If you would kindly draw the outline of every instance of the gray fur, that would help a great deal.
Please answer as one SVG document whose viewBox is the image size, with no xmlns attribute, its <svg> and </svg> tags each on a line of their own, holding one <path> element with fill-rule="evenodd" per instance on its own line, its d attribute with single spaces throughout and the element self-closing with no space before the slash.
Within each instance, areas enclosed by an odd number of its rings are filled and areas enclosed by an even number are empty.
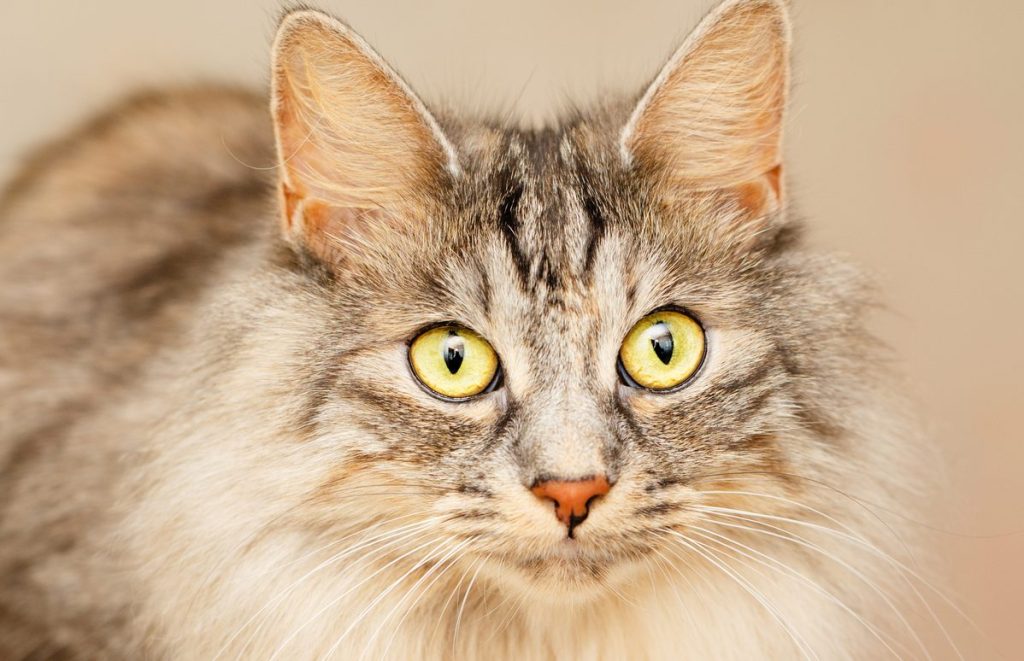
<svg viewBox="0 0 1024 661">
<path fill-rule="evenodd" d="M 898 418 L 888 416 L 878 376 L 881 353 L 863 327 L 873 298 L 854 269 L 807 252 L 788 209 L 750 219 L 728 191 L 694 191 L 666 206 L 661 172 L 622 162 L 618 135 L 632 108 L 627 103 L 579 114 L 539 132 L 442 116 L 440 123 L 458 155 L 461 173 L 431 191 L 426 225 L 377 236 L 339 267 L 301 250 L 276 231 L 272 150 L 263 98 L 208 88 L 150 95 L 128 102 L 36 157 L 5 194 L 0 208 L 0 641 L 1 658 L 210 658 L 255 608 L 219 619 L 246 570 L 279 555 L 293 559 L 363 525 L 419 510 L 447 515 L 442 529 L 454 539 L 474 539 L 474 558 L 493 558 L 468 609 L 479 614 L 526 585 L 558 612 L 577 590 L 580 622 L 592 617 L 587 595 L 606 595 L 652 557 L 664 530 L 685 529 L 704 490 L 732 488 L 772 493 L 829 511 L 881 543 L 870 517 L 820 483 L 896 506 L 913 483 L 905 470 Z M 615 372 L 619 343 L 636 319 L 669 304 L 691 311 L 708 329 L 709 361 L 691 386 L 663 396 L 629 389 Z M 421 390 L 410 374 L 403 349 L 420 329 L 451 320 L 489 339 L 503 362 L 505 387 L 468 404 L 441 402 Z M 539 533 L 524 530 L 526 512 L 544 535 L 557 537 L 557 524 L 527 492 L 537 479 L 573 479 L 606 472 L 615 485 L 576 533 L 587 553 L 576 563 L 546 561 Z M 505 652 L 543 657 L 559 634 L 513 613 Z M 736 533 L 769 553 L 786 545 Z M 785 503 L 768 504 L 773 515 L 803 516 Z M 846 639 L 849 650 L 878 650 L 874 641 Z M 840 575 L 822 569 L 821 581 L 842 591 Z M 467 637 L 459 656 L 473 657 L 483 649 Z"/>
</svg>

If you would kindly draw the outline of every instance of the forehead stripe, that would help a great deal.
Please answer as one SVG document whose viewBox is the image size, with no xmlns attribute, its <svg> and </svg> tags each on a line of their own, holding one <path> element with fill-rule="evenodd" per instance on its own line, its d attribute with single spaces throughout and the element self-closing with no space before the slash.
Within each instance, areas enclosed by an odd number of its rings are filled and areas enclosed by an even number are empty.
<svg viewBox="0 0 1024 661">
<path fill-rule="evenodd" d="M 523 252 L 518 240 L 519 221 L 517 216 L 518 206 L 523 193 L 522 185 L 516 185 L 506 193 L 500 205 L 499 227 L 510 253 L 522 282 L 528 282 L 530 270 L 529 260 Z"/>
<path fill-rule="evenodd" d="M 589 274 L 592 270 L 597 248 L 601 240 L 604 236 L 606 227 L 606 220 L 599 206 L 589 191 L 585 187 L 582 191 L 583 204 L 585 212 L 590 221 L 591 227 L 591 233 L 586 248 L 584 265 L 583 274 Z"/>
</svg>

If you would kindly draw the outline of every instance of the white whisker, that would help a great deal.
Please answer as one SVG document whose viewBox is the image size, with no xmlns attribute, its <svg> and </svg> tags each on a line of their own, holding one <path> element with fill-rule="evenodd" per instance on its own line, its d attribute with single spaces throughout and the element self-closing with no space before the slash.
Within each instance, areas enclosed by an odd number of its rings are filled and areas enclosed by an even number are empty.
<svg viewBox="0 0 1024 661">
<path fill-rule="evenodd" d="M 461 573 L 459 580 L 454 586 L 452 590 L 438 614 L 437 621 L 428 639 L 429 643 L 432 644 L 437 635 L 449 607 L 460 590 L 463 583 L 470 573 L 468 568 Z"/>
<path fill-rule="evenodd" d="M 799 634 L 795 632 L 775 606 L 748 581 L 732 569 L 715 559 L 714 554 L 703 545 L 674 530 L 668 530 L 670 534 L 676 537 L 677 541 L 698 554 L 733 580 L 759 603 L 780 625 L 787 634 L 804 657 L 818 659 L 817 655 Z"/>
<path fill-rule="evenodd" d="M 674 567 L 671 562 L 660 549 L 654 549 L 655 558 L 658 567 L 665 579 L 666 583 L 671 587 L 672 591 L 680 610 L 685 616 L 694 629 L 695 621 L 689 607 L 684 601 L 675 582 L 672 578 L 671 572 L 673 569 L 676 575 L 684 580 L 691 589 L 691 594 L 696 594 L 696 590 L 694 585 L 684 573 L 678 567 Z"/>
<path fill-rule="evenodd" d="M 815 581 L 778 560 L 736 540 L 727 537 L 705 528 L 691 525 L 688 528 L 694 531 L 697 535 L 731 550 L 761 565 L 778 572 L 796 578 L 841 608 L 861 624 L 898 659 L 903 657 L 896 652 L 878 629 L 834 594 Z M 923 648 L 926 658 L 931 658 L 926 648 Z"/>
<path fill-rule="evenodd" d="M 438 574 L 424 589 L 420 594 L 406 610 L 406 612 L 396 625 L 396 629 L 400 628 L 405 619 L 413 610 L 422 597 L 426 595 L 432 586 L 439 580 L 444 577 L 447 572 L 453 568 L 467 555 L 467 551 L 462 551 L 441 570 Z M 393 642 L 393 638 L 380 656 L 386 659 L 387 652 Z M 433 642 L 433 633 L 436 632 L 436 625 L 434 631 L 428 641 Z M 459 586 L 465 577 L 465 572 L 460 579 Z M 450 601 L 453 593 L 446 602 L 445 609 Z M 439 617 L 443 617 L 443 610 Z"/>
<path fill-rule="evenodd" d="M 908 577 L 909 576 L 920 582 L 942 598 L 967 621 L 973 625 L 973 620 L 968 617 L 939 590 L 913 570 L 858 535 L 851 535 L 812 522 L 728 508 L 712 508 L 702 507 L 706 512 L 723 516 L 729 516 L 779 531 L 778 533 L 735 524 L 717 523 L 767 535 L 793 542 L 810 549 L 836 562 L 877 590 L 873 583 L 863 576 L 860 571 L 794 532 L 756 520 L 761 519 L 776 520 L 797 525 L 801 525 L 860 545 L 895 569 L 897 574 L 911 590 L 959 658 L 963 659 L 961 652 L 944 625 L 929 602 Z M 898 612 L 885 595 L 879 592 L 894 611 Z M 907 628 L 913 630 L 908 623 Z"/>
<path fill-rule="evenodd" d="M 484 563 L 491 556 L 486 556 L 478 562 L 477 567 L 468 585 L 462 600 L 457 614 L 452 641 L 452 651 L 454 657 L 456 654 L 456 648 L 460 627 L 466 604 L 470 595 L 471 590 Z"/>
<path fill-rule="evenodd" d="M 493 628 L 490 635 L 488 636 L 487 643 L 490 643 L 497 635 L 505 630 L 514 619 L 519 612 L 523 604 L 527 599 L 526 594 L 517 596 L 515 608 L 509 610 L 509 613 L 504 617 L 499 625 Z M 502 603 L 507 603 L 507 600 Z"/>
<path fill-rule="evenodd" d="M 334 606 L 346 596 L 392 566 L 423 548 L 436 542 L 438 538 L 434 538 L 429 541 L 425 542 L 402 554 L 363 578 L 355 584 L 351 586 L 319 609 L 299 627 L 281 642 L 270 657 L 268 661 L 273 661 L 298 634 L 326 611 Z"/>
<path fill-rule="evenodd" d="M 433 518 L 397 528 L 371 537 L 343 550 L 328 558 L 291 583 L 288 587 L 277 594 L 247 620 L 231 638 L 222 646 L 222 651 L 248 626 L 270 607 L 280 602 L 302 583 L 315 574 L 355 553 L 377 545 L 375 550 L 383 550 L 404 542 L 419 535 L 436 523 L 439 519 Z M 256 627 L 249 635 L 245 643 L 240 647 L 237 659 L 241 659 L 244 651 L 262 628 L 262 624 Z"/>
<path fill-rule="evenodd" d="M 406 593 L 393 607 L 385 617 L 381 619 L 376 629 L 368 639 L 360 659 L 364 658 L 371 644 L 381 632 L 384 626 L 401 607 L 409 596 L 415 593 L 417 595 L 393 628 L 400 631 L 402 624 L 419 601 L 444 574 L 451 565 L 445 563 L 473 541 L 472 539 L 467 539 L 452 548 L 433 564 L 410 588 Z M 433 574 L 437 571 L 441 569 L 431 581 L 424 586 L 423 590 L 417 593 L 418 588 Z M 394 639 L 392 639 L 382 653 L 380 658 L 386 658 L 387 652 Z"/>
<path fill-rule="evenodd" d="M 418 569 L 438 556 L 451 541 L 446 538 L 440 541 L 429 551 L 425 557 L 415 562 L 411 568 L 406 571 L 375 597 L 370 602 L 349 624 L 324 655 L 324 659 L 330 659 L 338 647 L 372 610 L 379 603 L 389 594 L 399 587 L 403 581 Z"/>
</svg>

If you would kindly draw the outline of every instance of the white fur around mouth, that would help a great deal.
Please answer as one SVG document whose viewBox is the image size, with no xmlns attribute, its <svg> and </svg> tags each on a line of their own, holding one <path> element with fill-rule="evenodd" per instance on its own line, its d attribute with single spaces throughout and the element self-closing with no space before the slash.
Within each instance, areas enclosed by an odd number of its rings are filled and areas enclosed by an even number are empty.
<svg viewBox="0 0 1024 661">
<path fill-rule="evenodd" d="M 567 560 L 576 560 L 584 558 L 591 558 L 591 555 L 585 547 L 576 539 L 566 537 L 552 547 L 550 555 L 555 558 Z"/>
</svg>

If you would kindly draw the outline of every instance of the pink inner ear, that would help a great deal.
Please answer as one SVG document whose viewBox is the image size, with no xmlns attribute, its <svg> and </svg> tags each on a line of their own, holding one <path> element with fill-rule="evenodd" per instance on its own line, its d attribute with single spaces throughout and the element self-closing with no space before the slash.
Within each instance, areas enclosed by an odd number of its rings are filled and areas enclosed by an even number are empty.
<svg viewBox="0 0 1024 661">
<path fill-rule="evenodd" d="M 385 216 L 381 210 L 354 208 L 335 205 L 303 194 L 285 182 L 280 187 L 285 234 L 303 244 L 314 254 L 328 263 L 339 263 L 343 261 L 344 254 L 351 251 L 351 245 L 357 234 L 376 232 Z"/>
<path fill-rule="evenodd" d="M 757 179 L 739 185 L 735 187 L 738 202 L 751 216 L 760 216 L 778 209 L 782 203 L 781 176 L 782 164 L 776 166 Z"/>
<path fill-rule="evenodd" d="M 782 201 L 781 179 L 782 173 L 782 166 L 780 163 L 770 170 L 765 174 L 768 184 L 778 200 Z"/>
<path fill-rule="evenodd" d="M 344 25 L 311 9 L 290 13 L 280 28 L 274 55 L 273 82 L 273 110 L 281 169 L 280 206 L 285 236 L 326 260 L 343 260 L 345 251 L 365 248 L 369 234 L 381 237 L 380 227 L 410 230 L 426 216 L 422 207 L 429 203 L 449 174 L 456 172 L 454 150 L 420 100 L 365 42 Z"/>
<path fill-rule="evenodd" d="M 645 93 L 623 131 L 621 145 L 628 162 L 635 161 L 660 172 L 677 190 L 721 191 L 730 195 L 750 214 L 759 215 L 782 204 L 783 193 L 780 173 L 782 128 L 788 91 L 789 71 L 789 45 L 788 20 L 782 0 L 739 0 L 725 3 L 712 13 L 679 49 Z"/>
<path fill-rule="evenodd" d="M 289 233 L 293 231 L 294 216 L 299 205 L 304 198 L 297 192 L 286 182 L 282 181 L 280 187 L 281 200 L 283 216 L 282 220 L 285 232 Z"/>
</svg>

